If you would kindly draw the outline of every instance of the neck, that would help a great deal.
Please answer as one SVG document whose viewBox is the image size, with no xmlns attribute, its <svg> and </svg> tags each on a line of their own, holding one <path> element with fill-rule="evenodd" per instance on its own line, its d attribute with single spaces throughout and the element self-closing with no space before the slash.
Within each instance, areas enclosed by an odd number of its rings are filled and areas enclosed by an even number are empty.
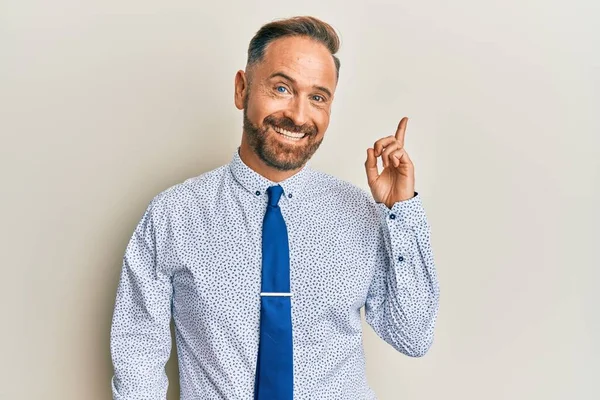
<svg viewBox="0 0 600 400">
<path fill-rule="evenodd" d="M 302 169 L 299 169 L 287 171 L 282 171 L 274 168 L 266 164 L 247 144 L 243 138 L 242 143 L 239 149 L 239 154 L 241 159 L 246 165 L 259 174 L 273 182 L 281 182 L 294 175 Z"/>
</svg>

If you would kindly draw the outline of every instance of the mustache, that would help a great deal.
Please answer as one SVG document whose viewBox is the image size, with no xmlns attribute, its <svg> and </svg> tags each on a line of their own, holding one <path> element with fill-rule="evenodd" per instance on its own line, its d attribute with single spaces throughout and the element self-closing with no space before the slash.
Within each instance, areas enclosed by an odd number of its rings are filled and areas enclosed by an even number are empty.
<svg viewBox="0 0 600 400">
<path fill-rule="evenodd" d="M 301 133 L 309 135 L 313 135 L 317 133 L 317 128 L 313 125 L 306 124 L 299 126 L 294 123 L 291 119 L 285 117 L 283 118 L 277 118 L 273 116 L 267 116 L 264 120 L 264 125 L 273 125 L 291 132 L 294 133 Z"/>
</svg>

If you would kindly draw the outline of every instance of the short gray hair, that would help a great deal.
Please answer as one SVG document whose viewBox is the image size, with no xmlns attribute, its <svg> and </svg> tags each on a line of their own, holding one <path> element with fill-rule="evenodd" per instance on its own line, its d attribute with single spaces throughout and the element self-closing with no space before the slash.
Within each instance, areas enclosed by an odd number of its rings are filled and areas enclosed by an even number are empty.
<svg viewBox="0 0 600 400">
<path fill-rule="evenodd" d="M 276 20 L 262 26 L 251 40 L 249 46 L 247 64 L 249 66 L 253 65 L 263 60 L 264 55 L 267 45 L 277 39 L 292 36 L 301 36 L 310 38 L 326 46 L 333 58 L 336 68 L 336 74 L 339 79 L 340 61 L 336 55 L 340 45 L 340 40 L 338 35 L 332 26 L 325 22 L 317 18 L 310 16 L 299 16 L 290 18 Z"/>
</svg>

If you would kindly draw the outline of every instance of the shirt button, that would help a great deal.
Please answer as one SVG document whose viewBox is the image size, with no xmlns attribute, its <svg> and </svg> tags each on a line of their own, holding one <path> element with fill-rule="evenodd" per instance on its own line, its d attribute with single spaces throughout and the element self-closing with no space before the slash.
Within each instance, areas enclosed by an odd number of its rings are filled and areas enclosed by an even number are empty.
<svg viewBox="0 0 600 400">
<path fill-rule="evenodd" d="M 256 191 L 255 194 L 258 196 L 260 196 L 261 192 L 260 191 Z"/>
<path fill-rule="evenodd" d="M 393 220 L 394 219 L 396 218 L 395 214 L 390 214 L 389 218 Z"/>
<path fill-rule="evenodd" d="M 292 198 L 293 197 L 291 193 L 287 195 L 289 196 L 287 197 Z"/>
<path fill-rule="evenodd" d="M 398 259 L 398 261 L 402 262 L 403 260 L 404 262 L 404 257 L 403 256 L 399 256 Z"/>
</svg>

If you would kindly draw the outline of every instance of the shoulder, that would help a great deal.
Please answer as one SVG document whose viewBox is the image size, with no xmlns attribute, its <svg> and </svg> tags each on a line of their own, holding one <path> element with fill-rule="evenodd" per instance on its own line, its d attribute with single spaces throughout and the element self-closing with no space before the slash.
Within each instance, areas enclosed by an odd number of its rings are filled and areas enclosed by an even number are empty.
<svg viewBox="0 0 600 400">
<path fill-rule="evenodd" d="M 193 205 L 201 204 L 207 201 L 210 196 L 217 192 L 219 187 L 223 184 L 224 179 L 227 179 L 227 174 L 229 166 L 227 164 L 193 177 L 188 178 L 169 187 L 163 190 L 154 196 L 149 204 L 151 208 L 155 213 L 168 214 L 186 209 Z"/>
<path fill-rule="evenodd" d="M 311 179 L 310 192 L 307 201 L 321 204 L 324 211 L 328 213 L 336 213 L 338 219 L 347 233 L 354 232 L 360 236 L 372 233 L 377 234 L 380 230 L 373 228 L 379 225 L 379 204 L 375 202 L 369 190 L 363 188 L 352 182 L 347 181 L 327 173 L 316 170 L 311 170 Z"/>
<path fill-rule="evenodd" d="M 369 191 L 351 182 L 342 179 L 328 173 L 313 169 L 310 169 L 311 177 L 311 189 L 315 191 L 314 195 L 318 197 L 325 196 L 329 198 L 333 201 L 338 201 L 348 203 L 353 203 L 361 209 L 369 208 L 373 208 L 376 204 Z"/>
</svg>

